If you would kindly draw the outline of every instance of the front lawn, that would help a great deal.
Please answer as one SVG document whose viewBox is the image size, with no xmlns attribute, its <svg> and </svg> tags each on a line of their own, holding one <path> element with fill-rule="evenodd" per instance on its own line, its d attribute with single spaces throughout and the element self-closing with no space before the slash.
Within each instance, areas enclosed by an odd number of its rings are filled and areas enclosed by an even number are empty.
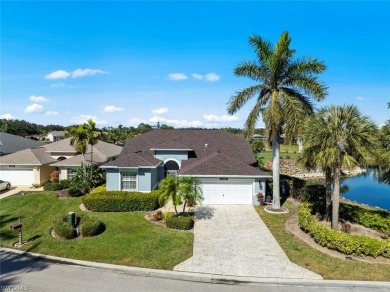
<svg viewBox="0 0 390 292">
<path fill-rule="evenodd" d="M 95 237 L 70 240 L 59 240 L 51 237 L 50 231 L 53 226 L 53 221 L 59 216 L 64 215 L 73 210 L 77 215 L 82 212 L 79 208 L 82 198 L 75 198 L 64 200 L 57 199 L 53 191 L 6 198 L 0 201 L 0 210 L 1 222 L 0 229 L 1 245 L 12 249 L 12 244 L 18 241 L 18 232 L 9 230 L 9 225 L 17 221 L 18 217 L 22 217 L 24 240 L 33 239 L 28 244 L 22 247 L 23 250 L 45 254 L 82 260 L 149 268 L 164 269 L 173 269 L 174 266 L 192 256 L 193 240 L 193 234 L 173 231 L 153 224 L 144 219 L 146 212 L 91 213 L 87 213 L 91 217 L 96 217 L 106 225 L 105 232 Z"/>
<path fill-rule="evenodd" d="M 261 206 L 254 207 L 262 219 L 270 230 L 289 258 L 293 262 L 312 271 L 321 275 L 326 279 L 345 280 L 356 280 L 379 281 L 390 281 L 390 265 L 384 264 L 376 264 L 357 261 L 345 260 L 332 257 L 310 247 L 305 243 L 295 237 L 292 234 L 285 231 L 285 225 L 286 219 L 297 209 L 289 201 L 283 205 L 288 208 L 291 213 L 283 215 L 266 213 Z"/>
</svg>

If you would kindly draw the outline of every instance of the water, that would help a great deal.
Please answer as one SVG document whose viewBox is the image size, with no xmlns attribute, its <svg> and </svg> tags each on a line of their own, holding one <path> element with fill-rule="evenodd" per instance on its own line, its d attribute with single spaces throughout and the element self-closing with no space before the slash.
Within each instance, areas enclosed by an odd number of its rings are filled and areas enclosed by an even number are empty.
<svg viewBox="0 0 390 292">
<path fill-rule="evenodd" d="M 342 185 L 348 185 L 349 189 L 346 193 L 340 195 L 352 201 L 354 201 L 372 206 L 376 206 L 390 211 L 390 185 L 378 182 L 378 171 L 373 169 L 369 169 L 365 174 L 349 178 L 343 181 Z"/>
</svg>

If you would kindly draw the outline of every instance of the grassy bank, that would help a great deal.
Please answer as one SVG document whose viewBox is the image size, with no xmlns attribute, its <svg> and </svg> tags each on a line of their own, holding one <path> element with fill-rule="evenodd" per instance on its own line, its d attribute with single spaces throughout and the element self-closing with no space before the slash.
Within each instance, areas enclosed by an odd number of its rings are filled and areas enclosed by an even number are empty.
<svg viewBox="0 0 390 292">
<path fill-rule="evenodd" d="M 323 276 L 324 279 L 347 280 L 387 281 L 390 281 L 390 265 L 384 264 L 376 264 L 340 259 L 329 256 L 310 247 L 306 244 L 289 233 L 285 231 L 285 225 L 286 219 L 297 209 L 290 202 L 286 202 L 284 206 L 289 209 L 290 213 L 285 215 L 275 214 L 270 214 L 265 212 L 262 207 L 256 206 L 256 210 L 277 240 L 291 261 L 297 264 Z"/>
<path fill-rule="evenodd" d="M 145 212 L 92 213 L 87 213 L 92 217 L 96 217 L 106 225 L 106 231 L 96 237 L 70 240 L 59 240 L 51 237 L 50 232 L 54 219 L 72 210 L 77 214 L 83 212 L 78 208 L 81 203 L 81 198 L 75 198 L 64 200 L 57 199 L 54 192 L 45 192 L 41 193 L 7 198 L 1 200 L 0 209 L 1 223 L 0 228 L 1 246 L 12 248 L 12 244 L 18 241 L 18 232 L 9 230 L 9 225 L 17 221 L 18 216 L 22 218 L 24 240 L 31 240 L 21 249 L 33 252 L 76 259 L 141 267 L 164 269 L 171 269 L 179 263 L 192 256 L 193 234 L 173 231 L 153 224 L 144 219 Z"/>
</svg>

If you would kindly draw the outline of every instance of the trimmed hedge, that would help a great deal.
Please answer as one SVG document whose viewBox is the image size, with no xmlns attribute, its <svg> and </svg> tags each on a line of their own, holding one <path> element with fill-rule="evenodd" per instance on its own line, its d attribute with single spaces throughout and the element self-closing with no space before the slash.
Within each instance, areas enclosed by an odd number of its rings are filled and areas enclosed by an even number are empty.
<svg viewBox="0 0 390 292">
<path fill-rule="evenodd" d="M 150 193 L 135 192 L 113 191 L 106 191 L 104 192 L 94 193 L 86 195 L 82 200 L 86 208 L 91 211 L 100 212 L 116 212 L 139 211 L 151 211 L 156 209 L 160 207 L 159 199 L 160 191 L 153 191 Z"/>
<path fill-rule="evenodd" d="M 340 206 L 340 217 L 346 220 L 357 223 L 364 226 L 390 235 L 390 213 L 386 211 L 382 210 L 371 210 L 357 206 L 348 204 L 343 204 L 343 202 Z"/>
<path fill-rule="evenodd" d="M 55 234 L 64 239 L 72 239 L 76 237 L 77 235 L 76 230 L 70 225 L 65 221 L 64 222 L 64 217 L 63 217 L 56 219 L 54 226 L 54 230 Z"/>
<path fill-rule="evenodd" d="M 93 189 L 89 192 L 91 194 L 96 193 L 108 191 L 106 189 L 106 185 L 101 185 L 103 186 L 99 186 Z"/>
<path fill-rule="evenodd" d="M 44 190 L 47 191 L 53 191 L 62 190 L 64 188 L 62 184 L 60 183 L 48 183 L 44 185 Z"/>
<path fill-rule="evenodd" d="M 193 220 L 191 215 L 189 214 L 177 214 L 179 215 L 167 216 L 165 222 L 167 227 L 169 228 L 183 230 L 188 230 L 193 228 L 194 224 L 194 220 Z"/>
<path fill-rule="evenodd" d="M 64 188 L 70 188 L 71 180 L 72 179 L 62 179 L 64 180 L 60 180 L 59 182 L 63 187 Z"/>
<path fill-rule="evenodd" d="M 390 239 L 384 240 L 375 239 L 364 236 L 347 234 L 340 231 L 333 230 L 319 223 L 311 214 L 311 204 L 307 203 L 304 203 L 300 205 L 298 210 L 299 218 L 298 222 L 300 227 L 311 235 L 316 242 L 322 246 L 339 251 L 345 254 L 362 255 L 372 256 L 373 257 L 382 256 L 390 258 Z"/>
<path fill-rule="evenodd" d="M 80 232 L 83 237 L 91 237 L 97 235 L 101 233 L 105 230 L 105 227 L 103 223 L 99 220 L 97 218 L 84 216 L 81 221 Z"/>
</svg>

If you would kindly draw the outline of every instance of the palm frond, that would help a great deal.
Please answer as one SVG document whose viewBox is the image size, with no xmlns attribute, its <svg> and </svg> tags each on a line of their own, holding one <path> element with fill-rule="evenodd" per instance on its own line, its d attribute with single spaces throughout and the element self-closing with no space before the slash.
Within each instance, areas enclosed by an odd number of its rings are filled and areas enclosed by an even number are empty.
<svg viewBox="0 0 390 292">
<path fill-rule="evenodd" d="M 263 88 L 264 90 L 264 85 L 262 84 L 258 84 L 260 85 L 255 85 L 247 88 L 241 91 L 237 92 L 236 93 L 235 95 L 231 97 L 230 101 L 228 103 L 228 112 L 229 114 L 233 114 L 240 110 L 245 103 L 251 98 L 257 94 L 261 95 Z"/>
<path fill-rule="evenodd" d="M 252 61 L 241 62 L 238 66 L 236 66 L 234 70 L 234 74 L 239 77 L 247 77 L 252 79 L 256 81 L 263 81 L 267 79 L 269 75 L 269 70 L 264 66 L 260 66 L 256 63 Z"/>
<path fill-rule="evenodd" d="M 268 61 L 272 55 L 273 51 L 273 46 L 269 41 L 263 40 L 260 36 L 256 35 L 254 35 L 249 38 L 249 43 L 253 48 L 257 54 L 258 60 L 259 58 L 260 63 L 265 63 L 266 65 Z"/>
</svg>

